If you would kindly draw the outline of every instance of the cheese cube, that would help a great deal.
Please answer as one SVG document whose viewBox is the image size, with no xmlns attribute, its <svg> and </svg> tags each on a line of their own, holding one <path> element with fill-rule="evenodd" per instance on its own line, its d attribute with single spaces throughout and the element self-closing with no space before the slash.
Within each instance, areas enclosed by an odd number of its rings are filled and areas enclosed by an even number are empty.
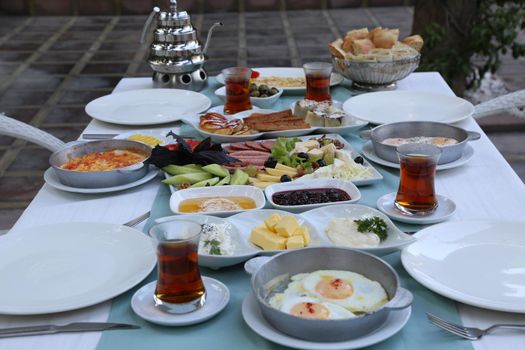
<svg viewBox="0 0 525 350">
<path fill-rule="evenodd" d="M 294 216 L 287 215 L 287 216 L 282 217 L 280 221 L 275 225 L 275 230 L 280 236 L 284 237 L 288 237 L 293 236 L 294 232 L 299 228 L 299 224 Z"/>
<path fill-rule="evenodd" d="M 274 213 L 272 214 L 266 218 L 264 222 L 267 228 L 272 231 L 275 232 L 275 227 L 280 220 L 281 220 L 281 216 L 277 213 Z"/>
<path fill-rule="evenodd" d="M 281 250 L 285 249 L 286 245 L 286 238 L 281 237 L 267 229 L 265 225 L 263 224 L 254 228 L 251 233 L 250 241 L 264 250 Z"/>
<path fill-rule="evenodd" d="M 308 246 L 310 242 L 310 236 L 308 230 L 306 226 L 300 226 L 294 233 L 294 237 L 297 235 L 301 236 L 303 238 L 304 242 L 304 246 Z"/>
<path fill-rule="evenodd" d="M 302 248 L 305 246 L 303 236 L 301 235 L 296 235 L 298 236 L 293 236 L 287 239 L 286 245 L 286 249 L 293 249 Z"/>
</svg>

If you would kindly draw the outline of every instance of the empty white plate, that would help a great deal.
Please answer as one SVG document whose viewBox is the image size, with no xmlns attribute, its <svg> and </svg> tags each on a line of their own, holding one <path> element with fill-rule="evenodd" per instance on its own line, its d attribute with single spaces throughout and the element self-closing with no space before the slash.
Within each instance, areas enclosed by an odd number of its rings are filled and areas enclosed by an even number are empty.
<svg viewBox="0 0 525 350">
<path fill-rule="evenodd" d="M 96 99 L 90 102 L 85 109 L 87 114 L 93 118 L 105 122 L 123 125 L 150 125 L 161 124 L 180 120 L 185 116 L 196 114 L 207 110 L 211 104 L 211 100 L 206 96 L 200 93 L 192 91 L 176 89 L 142 89 L 110 94 Z"/>
<path fill-rule="evenodd" d="M 396 209 L 394 204 L 396 193 L 394 192 L 383 196 L 378 199 L 377 204 L 378 209 L 394 220 L 407 223 L 416 224 L 432 224 L 444 221 L 450 217 L 456 211 L 456 204 L 450 199 L 441 195 L 436 195 L 438 204 L 438 206 L 432 214 L 424 216 L 411 215 L 405 214 Z"/>
<path fill-rule="evenodd" d="M 193 312 L 182 314 L 173 314 L 165 312 L 155 307 L 153 296 L 157 281 L 150 282 L 138 290 L 133 296 L 131 302 L 131 307 L 136 314 L 142 318 L 150 322 L 166 326 L 184 326 L 203 322 L 213 317 L 223 310 L 228 304 L 230 297 L 229 289 L 221 282 L 210 277 L 202 276 L 206 292 L 206 300 L 203 307 Z"/>
<path fill-rule="evenodd" d="M 66 223 L 45 225 L 12 232 L 0 237 L 0 280 L 2 284 L 0 291 L 0 314 L 27 315 L 60 312 L 82 308 L 108 300 L 128 290 L 140 282 L 152 271 L 156 263 L 156 255 L 149 237 L 137 230 L 126 226 L 106 223 L 85 222 Z"/>
<path fill-rule="evenodd" d="M 381 92 L 372 92 L 352 97 L 343 103 L 343 109 L 346 113 L 360 119 L 375 124 L 381 124 L 406 121 L 427 121 L 447 123 L 455 123 L 467 118 L 473 114 L 474 110 L 474 106 L 466 100 L 453 96 L 426 92 L 406 91 L 383 91 Z"/>
<path fill-rule="evenodd" d="M 444 223 L 426 228 L 415 234 L 417 241 L 403 250 L 401 257 L 404 268 L 415 280 L 436 293 L 460 302 L 478 307 L 507 312 L 525 313 L 525 236 L 524 232 L 525 222 L 493 220 L 489 221 L 460 221 Z"/>
</svg>

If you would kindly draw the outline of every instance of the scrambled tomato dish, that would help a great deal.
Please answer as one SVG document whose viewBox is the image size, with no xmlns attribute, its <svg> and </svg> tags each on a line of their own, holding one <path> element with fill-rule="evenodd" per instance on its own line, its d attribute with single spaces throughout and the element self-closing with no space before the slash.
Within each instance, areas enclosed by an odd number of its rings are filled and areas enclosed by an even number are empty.
<svg viewBox="0 0 525 350">
<path fill-rule="evenodd" d="M 103 171 L 116 169 L 126 167 L 142 161 L 146 159 L 146 155 L 128 150 L 111 150 L 109 151 L 98 152 L 87 154 L 81 157 L 74 158 L 61 166 L 62 169 L 77 171 Z"/>
</svg>

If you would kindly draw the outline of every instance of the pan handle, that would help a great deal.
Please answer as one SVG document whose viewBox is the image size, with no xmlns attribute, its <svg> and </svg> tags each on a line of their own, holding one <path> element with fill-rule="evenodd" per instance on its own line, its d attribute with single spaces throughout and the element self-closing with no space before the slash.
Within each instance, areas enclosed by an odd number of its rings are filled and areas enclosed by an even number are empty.
<svg viewBox="0 0 525 350">
<path fill-rule="evenodd" d="M 364 130 L 359 133 L 359 134 L 362 139 L 369 140 L 371 139 L 371 134 L 372 130 Z"/>
<path fill-rule="evenodd" d="M 470 141 L 476 140 L 480 139 L 481 135 L 480 133 L 472 131 L 466 131 L 468 136 L 467 135 L 467 140 Z"/>
<path fill-rule="evenodd" d="M 30 125 L 6 116 L 4 113 L 0 113 L 0 134 L 22 139 L 39 145 L 48 149 L 53 152 L 54 152 L 64 147 L 65 143 L 48 133 Z"/>
<path fill-rule="evenodd" d="M 394 297 L 385 307 L 393 310 L 397 310 L 406 308 L 412 304 L 413 300 L 413 296 L 411 292 L 405 288 L 399 287 Z"/>
</svg>

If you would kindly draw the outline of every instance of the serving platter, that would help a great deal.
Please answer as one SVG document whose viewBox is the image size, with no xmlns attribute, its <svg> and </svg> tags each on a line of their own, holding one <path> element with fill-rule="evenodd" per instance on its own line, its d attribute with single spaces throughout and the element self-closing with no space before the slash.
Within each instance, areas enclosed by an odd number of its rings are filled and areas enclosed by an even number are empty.
<svg viewBox="0 0 525 350">
<path fill-rule="evenodd" d="M 304 68 L 294 67 L 265 67 L 263 68 L 252 68 L 252 72 L 253 71 L 260 73 L 260 77 L 266 77 L 271 76 L 287 78 L 305 78 Z M 334 86 L 340 84 L 344 80 L 343 76 L 338 73 L 331 73 L 330 86 Z M 301 86 L 293 87 L 273 86 L 277 88 L 282 88 L 286 92 L 302 92 L 306 90 L 306 81 L 305 84 Z M 217 76 L 217 82 L 224 85 L 225 83 L 222 73 Z"/>
<path fill-rule="evenodd" d="M 364 156 L 375 163 L 388 167 L 393 168 L 400 169 L 399 163 L 394 163 L 379 157 L 375 152 L 373 146 L 372 141 L 367 141 L 362 148 L 362 152 Z M 454 161 L 447 163 L 443 164 L 439 164 L 435 167 L 437 171 L 455 168 L 464 165 L 470 161 L 474 154 L 474 149 L 471 145 L 467 144 L 460 158 Z"/>
<path fill-rule="evenodd" d="M 108 300 L 130 289 L 147 277 L 156 265 L 156 255 L 149 237 L 137 230 L 126 226 L 106 223 L 82 222 L 71 222 L 34 227 L 0 236 L 0 277 L 2 284 L 0 291 L 0 314 L 23 315 L 33 315 L 60 312 L 82 308 Z"/>
<path fill-rule="evenodd" d="M 524 222 L 514 221 L 488 220 L 486 221 L 461 221 L 438 224 L 424 229 L 415 234 L 417 241 L 403 250 L 401 257 L 404 268 L 415 280 L 436 293 L 457 301 L 474 306 L 493 310 L 517 313 L 525 313 L 525 291 L 522 287 L 525 283 L 525 236 L 523 232 Z"/>
<path fill-rule="evenodd" d="M 115 93 L 110 94 L 96 99 L 87 104 L 85 108 L 86 113 L 94 119 L 105 122 L 122 125 L 129 125 L 133 126 L 162 124 L 179 120 L 186 115 L 190 115 L 202 112 L 208 109 L 211 105 L 211 100 L 206 96 L 200 93 L 186 90 L 174 89 L 141 89 Z"/>
<path fill-rule="evenodd" d="M 324 246 L 338 246 L 328 236 L 325 232 L 325 227 L 332 218 L 346 217 L 360 219 L 378 216 L 387 223 L 387 239 L 375 247 L 354 247 L 356 249 L 379 256 L 385 255 L 401 249 L 414 242 L 414 238 L 398 229 L 387 216 L 375 209 L 357 204 L 343 204 L 339 205 L 323 207 L 304 212 L 300 214 L 294 214 L 287 211 L 272 209 L 260 209 L 247 211 L 224 218 L 202 214 L 187 214 L 185 219 L 201 224 L 225 224 L 233 246 L 233 255 L 216 255 L 199 252 L 199 265 L 213 269 L 217 269 L 242 263 L 256 256 L 272 256 L 284 250 L 264 250 L 250 242 L 250 238 L 252 229 L 263 223 L 266 218 L 275 212 L 282 216 L 286 215 L 295 217 L 300 225 L 305 225 L 309 232 L 311 240 L 307 247 Z M 154 221 L 158 223 L 171 220 L 175 216 L 167 216 Z"/>
<path fill-rule="evenodd" d="M 474 112 L 474 107 L 470 102 L 458 97 L 435 93 L 412 91 L 384 91 L 380 92 L 373 92 L 359 95 L 350 98 L 343 103 L 343 109 L 346 113 L 355 117 L 373 124 L 382 124 L 395 122 L 412 121 L 427 121 L 447 123 L 455 123 L 470 117 Z"/>
<path fill-rule="evenodd" d="M 258 132 L 246 135 L 226 135 L 208 132 L 199 128 L 200 116 L 198 115 L 191 115 L 183 118 L 181 121 L 191 126 L 200 134 L 205 137 L 210 137 L 214 142 L 221 143 L 241 142 L 263 138 L 292 137 L 308 135 L 314 133 L 330 133 L 347 134 L 357 130 L 368 124 L 367 122 L 351 118 L 346 125 L 344 125 L 337 127 L 324 127 L 318 126 L 301 129 L 295 129 L 275 131 Z M 249 110 L 230 115 L 224 115 L 228 120 L 237 119 L 242 119 L 247 117 L 253 113 L 258 113 L 267 114 L 276 112 L 276 110 L 270 109 L 258 109 L 254 110 Z M 217 111 L 216 106 L 208 111 L 222 113 Z"/>
<path fill-rule="evenodd" d="M 359 186 L 368 185 L 382 181 L 383 177 L 372 164 L 363 157 L 363 166 L 369 168 L 371 172 L 371 176 L 364 178 L 359 178 L 350 180 L 354 185 Z M 343 144 L 344 146 L 342 150 L 346 151 L 350 153 L 353 159 L 360 155 L 341 135 L 335 134 L 317 134 L 313 135 L 303 136 L 296 137 L 302 141 L 308 140 L 312 138 L 320 138 L 324 136 L 331 139 L 336 140 Z M 170 185 L 170 189 L 172 193 L 179 190 L 174 186 Z M 232 144 L 230 143 L 226 143 L 221 146 L 226 149 Z M 164 178 L 169 178 L 171 175 L 164 173 Z M 270 139 L 264 141 L 274 141 L 277 139 Z M 307 179 L 301 178 L 296 179 L 299 180 L 305 180 Z"/>
<path fill-rule="evenodd" d="M 242 304 L 242 315 L 244 320 L 250 329 L 262 337 L 274 343 L 293 348 L 312 350 L 332 350 L 359 349 L 374 345 L 391 337 L 401 330 L 406 324 L 410 317 L 412 309 L 411 307 L 390 312 L 383 325 L 374 331 L 357 338 L 345 341 L 337 342 L 313 342 L 295 338 L 285 334 L 274 328 L 267 322 L 263 316 L 253 293 L 249 293 L 245 298 Z"/>
</svg>

